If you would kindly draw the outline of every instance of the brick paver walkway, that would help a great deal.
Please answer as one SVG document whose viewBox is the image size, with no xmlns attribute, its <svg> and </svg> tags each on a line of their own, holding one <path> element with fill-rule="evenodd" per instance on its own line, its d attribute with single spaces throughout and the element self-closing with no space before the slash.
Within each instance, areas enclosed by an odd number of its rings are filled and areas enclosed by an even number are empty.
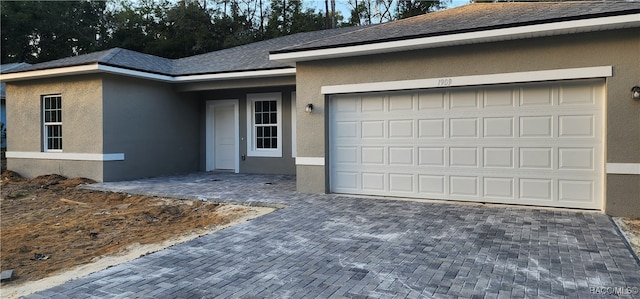
<svg viewBox="0 0 640 299">
<path fill-rule="evenodd" d="M 204 198 L 217 201 L 285 207 L 270 214 L 94 274 L 81 278 L 33 295 L 28 298 L 354 298 L 447 298 L 600 297 L 602 292 L 618 292 L 629 298 L 640 286 L 640 267 L 609 218 L 601 213 L 543 209 L 388 200 L 330 195 L 315 195 L 295 193 L 295 177 L 200 173 L 190 175 L 126 182 L 97 184 L 90 188 L 188 198 Z"/>
</svg>

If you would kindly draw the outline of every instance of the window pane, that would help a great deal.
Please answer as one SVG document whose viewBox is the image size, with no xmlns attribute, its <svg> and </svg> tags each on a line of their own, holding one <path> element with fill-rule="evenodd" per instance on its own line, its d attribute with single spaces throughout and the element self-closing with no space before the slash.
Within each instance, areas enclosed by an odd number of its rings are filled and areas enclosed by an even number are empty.
<svg viewBox="0 0 640 299">
<path fill-rule="evenodd" d="M 56 113 L 56 120 L 54 121 L 58 122 L 62 122 L 62 112 L 61 110 L 57 110 Z"/>
<path fill-rule="evenodd" d="M 263 145 L 263 140 L 262 138 L 258 138 L 257 141 L 257 148 L 264 148 Z"/>
<path fill-rule="evenodd" d="M 263 133 L 263 127 L 257 127 L 256 130 L 257 137 L 259 137 L 259 138 L 264 136 Z"/>
<path fill-rule="evenodd" d="M 262 121 L 262 113 L 255 113 L 255 124 L 260 124 L 264 123 Z"/>
<path fill-rule="evenodd" d="M 269 137 L 271 136 L 270 133 L 271 135 L 270 131 L 270 127 L 264 127 L 264 134 L 263 136 L 265 137 Z M 261 137 L 262 137 L 262 136 L 258 136 Z"/>
<path fill-rule="evenodd" d="M 258 101 L 256 101 L 254 105 L 255 105 L 255 112 L 262 112 L 262 106 L 260 102 Z"/>
<path fill-rule="evenodd" d="M 272 127 L 272 132 L 270 133 L 273 133 L 269 136 L 276 137 L 277 137 L 277 127 Z"/>
<path fill-rule="evenodd" d="M 277 124 L 277 113 L 271 113 L 270 118 L 271 116 L 270 123 L 273 124 Z"/>
<path fill-rule="evenodd" d="M 269 138 L 265 138 L 264 141 L 264 148 L 272 148 L 271 145 L 270 140 Z"/>
<path fill-rule="evenodd" d="M 262 101 L 263 109 L 263 111 L 267 112 L 270 111 L 269 108 L 269 101 Z"/>
<path fill-rule="evenodd" d="M 277 102 L 275 101 L 270 101 L 270 107 L 271 105 L 270 109 L 271 107 L 270 111 L 274 112 L 277 111 Z"/>
<path fill-rule="evenodd" d="M 273 148 L 277 148 L 277 138 L 271 138 L 272 149 Z"/>
</svg>

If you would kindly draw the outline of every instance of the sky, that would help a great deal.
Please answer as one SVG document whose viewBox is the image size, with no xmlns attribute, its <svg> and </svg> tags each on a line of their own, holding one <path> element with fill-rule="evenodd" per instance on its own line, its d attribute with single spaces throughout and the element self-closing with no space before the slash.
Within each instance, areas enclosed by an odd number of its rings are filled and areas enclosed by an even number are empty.
<svg viewBox="0 0 640 299">
<path fill-rule="evenodd" d="M 348 18 L 351 7 L 348 3 L 348 0 L 336 0 L 336 10 L 341 11 L 345 18 Z M 303 0 L 304 4 L 314 8 L 319 11 L 320 10 L 325 11 L 325 0 Z M 447 0 L 451 2 L 449 2 L 446 8 L 451 8 L 461 6 L 467 4 L 469 4 L 471 0 Z"/>
</svg>

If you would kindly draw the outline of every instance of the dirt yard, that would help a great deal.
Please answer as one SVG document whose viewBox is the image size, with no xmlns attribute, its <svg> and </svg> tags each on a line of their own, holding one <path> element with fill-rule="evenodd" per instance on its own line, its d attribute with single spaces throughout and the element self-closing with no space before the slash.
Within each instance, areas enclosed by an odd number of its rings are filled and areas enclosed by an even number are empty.
<svg viewBox="0 0 640 299">
<path fill-rule="evenodd" d="M 69 270 L 80 265 L 91 263 L 102 257 L 126 251 L 138 245 L 158 243 L 189 234 L 202 234 L 214 228 L 259 216 L 271 210 L 244 206 L 222 205 L 199 201 L 181 200 L 86 190 L 77 188 L 81 184 L 92 183 L 91 180 L 78 178 L 70 179 L 57 175 L 49 175 L 25 180 L 14 172 L 6 171 L 1 175 L 0 222 L 0 241 L 1 271 L 13 269 L 13 279 L 2 282 L 2 288 L 17 286 Z"/>
</svg>

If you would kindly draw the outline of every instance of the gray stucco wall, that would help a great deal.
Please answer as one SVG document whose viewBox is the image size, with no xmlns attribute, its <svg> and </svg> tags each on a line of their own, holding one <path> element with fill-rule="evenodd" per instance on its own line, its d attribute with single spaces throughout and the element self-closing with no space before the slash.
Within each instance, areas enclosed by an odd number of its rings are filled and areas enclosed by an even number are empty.
<svg viewBox="0 0 640 299">
<path fill-rule="evenodd" d="M 41 109 L 41 96 L 46 95 L 62 94 L 63 144 L 63 152 L 68 153 L 102 153 L 102 87 L 100 75 L 84 75 L 53 79 L 42 79 L 7 83 L 7 118 L 7 122 L 12 124 L 7 129 L 8 152 L 43 152 Z M 7 163 L 8 169 L 15 171 L 26 177 L 33 177 L 46 174 L 56 173 L 71 177 L 80 176 L 102 181 L 102 166 L 100 162 L 46 159 L 28 159 L 8 158 Z"/>
<path fill-rule="evenodd" d="M 125 153 L 125 161 L 104 162 L 104 180 L 109 181 L 199 171 L 200 150 L 198 102 L 190 95 L 175 92 L 172 85 L 164 83 L 109 75 L 105 75 L 103 83 L 104 91 L 104 116 L 103 120 L 104 134 L 104 153 Z"/>
<path fill-rule="evenodd" d="M 226 100 L 237 99 L 239 103 L 239 130 L 240 138 L 239 151 L 240 156 L 245 156 L 244 160 L 240 159 L 240 173 L 247 173 L 278 174 L 295 174 L 295 160 L 292 156 L 292 140 L 291 134 L 292 130 L 291 121 L 291 93 L 296 90 L 294 86 L 286 86 L 282 87 L 252 88 L 201 92 L 196 95 L 201 101 L 200 106 L 200 118 L 201 134 L 200 138 L 203 142 L 200 147 L 201 158 L 200 165 L 201 170 L 205 170 L 206 151 L 206 146 L 204 143 L 205 137 L 206 102 L 212 100 Z M 247 156 L 247 94 L 262 93 L 271 93 L 278 92 L 282 94 L 282 144 L 283 148 L 282 153 L 282 157 L 255 157 Z"/>
<path fill-rule="evenodd" d="M 640 163 L 640 119 L 639 115 L 640 101 L 631 100 L 630 91 L 632 86 L 640 84 L 640 30 L 632 29 L 590 33 L 441 48 L 377 55 L 297 63 L 297 74 L 298 98 L 314 104 L 314 115 L 298 116 L 298 157 L 324 157 L 327 150 L 325 122 L 325 98 L 320 92 L 321 86 L 383 81 L 406 80 L 542 70 L 613 65 L 614 74 L 606 80 L 607 95 L 606 116 L 606 162 L 611 163 Z M 640 195 L 638 195 L 639 175 L 608 175 L 605 208 L 606 213 L 611 215 L 640 216 Z M 324 166 L 299 166 L 297 170 L 298 191 L 318 193 L 326 191 L 328 182 Z M 315 132 L 310 134 L 300 132 Z"/>
</svg>

